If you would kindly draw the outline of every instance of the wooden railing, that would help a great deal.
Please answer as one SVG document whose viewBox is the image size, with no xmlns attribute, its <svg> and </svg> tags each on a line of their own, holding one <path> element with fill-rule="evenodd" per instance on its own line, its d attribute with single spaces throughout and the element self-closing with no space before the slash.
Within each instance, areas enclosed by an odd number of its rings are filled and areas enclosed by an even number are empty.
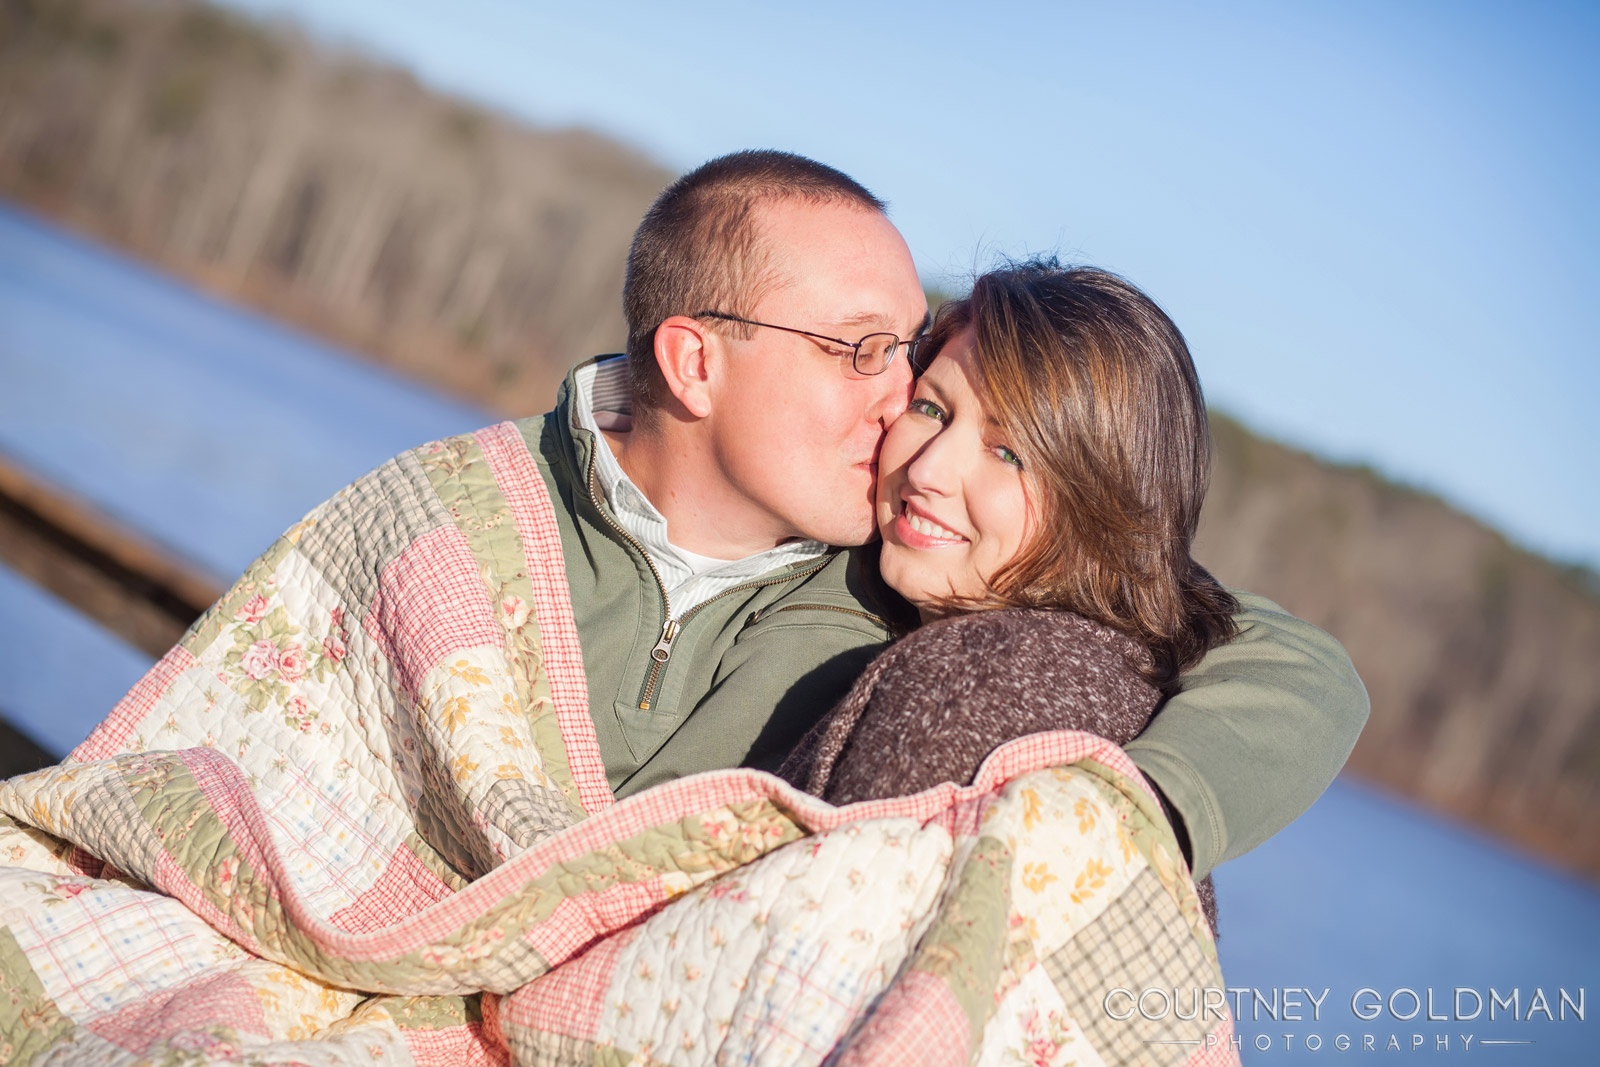
<svg viewBox="0 0 1600 1067">
<path fill-rule="evenodd" d="M 14 461 L 0 455 L 0 562 L 66 601 L 125 640 L 155 657 L 164 654 L 223 591 L 220 586 L 193 567 L 84 501 L 32 475 Z"/>
</svg>

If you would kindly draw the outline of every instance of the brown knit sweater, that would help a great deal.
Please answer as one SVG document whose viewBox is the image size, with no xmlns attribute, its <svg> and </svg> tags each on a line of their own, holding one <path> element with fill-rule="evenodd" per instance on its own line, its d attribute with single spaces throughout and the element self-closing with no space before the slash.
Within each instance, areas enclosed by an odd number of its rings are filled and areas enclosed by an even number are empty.
<svg viewBox="0 0 1600 1067">
<path fill-rule="evenodd" d="M 1146 727 L 1160 696 L 1143 675 L 1151 663 L 1149 652 L 1130 637 L 1070 612 L 1015 609 L 973 612 L 929 623 L 897 642 L 874 659 L 846 697 L 805 736 L 777 773 L 796 785 L 835 804 L 911 794 L 943 782 L 970 783 L 983 759 L 1002 743 L 1028 734 L 1064 729 L 1084 730 L 1124 746 Z M 1201 899 L 1213 931 L 1216 927 L 1214 890 L 1208 877 L 1200 885 Z"/>
</svg>

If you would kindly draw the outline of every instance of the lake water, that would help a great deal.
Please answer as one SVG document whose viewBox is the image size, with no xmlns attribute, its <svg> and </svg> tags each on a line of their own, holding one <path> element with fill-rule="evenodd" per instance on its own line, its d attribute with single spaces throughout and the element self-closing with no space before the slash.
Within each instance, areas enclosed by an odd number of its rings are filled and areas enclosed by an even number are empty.
<svg viewBox="0 0 1600 1067">
<path fill-rule="evenodd" d="M 494 420 L 479 410 L 438 396 L 303 334 L 219 302 L 109 251 L 0 205 L 0 450 L 37 473 L 87 498 L 227 582 L 308 508 L 391 455 L 429 439 L 473 429 Z M 1342 779 L 1309 812 L 1272 841 L 1218 871 L 1224 973 L 1238 1008 L 1246 1063 L 1470 1062 L 1496 1066 L 1600 1063 L 1600 1020 L 1577 1021 L 1570 1002 L 1600 992 L 1600 892 L 1479 834 Z M 78 743 L 147 666 L 150 659 L 0 567 L 0 709 L 41 743 L 61 752 Z M 1489 1019 L 1492 992 L 1518 996 L 1517 1021 Z M 1465 1016 L 1483 1001 L 1478 1019 L 1427 1020 L 1430 989 L 1434 1015 L 1451 1015 L 1458 986 Z"/>
</svg>

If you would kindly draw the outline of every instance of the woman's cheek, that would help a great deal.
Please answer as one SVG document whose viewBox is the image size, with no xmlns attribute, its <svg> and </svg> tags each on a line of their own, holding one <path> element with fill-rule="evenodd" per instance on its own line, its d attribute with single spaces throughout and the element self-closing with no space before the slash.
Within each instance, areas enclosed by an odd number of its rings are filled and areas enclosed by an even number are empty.
<svg viewBox="0 0 1600 1067">
<path fill-rule="evenodd" d="M 975 501 L 974 523 L 986 544 L 980 569 L 986 582 L 1003 567 L 1019 555 L 1031 537 L 1034 520 L 1028 494 L 1021 475 L 1003 474 L 987 482 Z"/>
</svg>

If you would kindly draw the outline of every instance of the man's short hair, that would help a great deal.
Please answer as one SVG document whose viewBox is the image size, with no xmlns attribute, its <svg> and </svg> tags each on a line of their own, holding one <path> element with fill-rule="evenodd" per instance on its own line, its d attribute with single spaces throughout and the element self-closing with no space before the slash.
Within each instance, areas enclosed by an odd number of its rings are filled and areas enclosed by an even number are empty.
<svg viewBox="0 0 1600 1067">
<path fill-rule="evenodd" d="M 634 235 L 628 260 L 623 297 L 628 332 L 627 349 L 635 412 L 657 407 L 664 401 L 664 385 L 654 354 L 654 333 L 666 318 L 711 310 L 749 318 L 773 278 L 755 220 L 755 209 L 764 202 L 783 200 L 854 203 L 863 209 L 883 213 L 886 204 L 858 183 L 836 169 L 795 154 L 773 150 L 745 150 L 713 159 L 675 181 L 657 198 Z M 732 326 L 748 335 L 749 327 Z"/>
</svg>

